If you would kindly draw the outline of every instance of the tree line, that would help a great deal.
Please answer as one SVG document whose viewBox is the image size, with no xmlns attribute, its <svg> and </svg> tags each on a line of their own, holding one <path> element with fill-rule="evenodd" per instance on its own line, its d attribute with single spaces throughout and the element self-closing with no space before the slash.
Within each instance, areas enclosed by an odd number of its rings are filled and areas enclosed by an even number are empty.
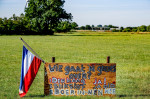
<svg viewBox="0 0 150 99">
<path fill-rule="evenodd" d="M 71 13 L 67 13 L 63 8 L 65 1 L 66 0 L 29 0 L 27 5 L 28 5 L 25 9 L 25 14 L 20 14 L 20 16 L 16 16 L 14 13 L 11 18 L 0 18 L 0 35 L 6 34 L 7 35 L 17 34 L 18 35 L 53 35 L 55 31 L 56 32 L 67 32 L 71 30 L 71 29 L 84 30 L 107 30 L 115 32 L 121 31 L 119 32 L 150 32 L 150 25 L 148 26 L 143 25 L 138 27 L 125 27 L 127 28 L 121 27 L 119 29 L 119 27 L 111 25 L 103 25 L 105 26 L 99 25 L 95 26 L 93 25 L 91 26 L 89 25 L 78 27 L 78 25 L 76 22 L 72 22 L 72 19 L 73 17 Z"/>
<path fill-rule="evenodd" d="M 134 27 L 128 27 L 124 28 L 122 27 L 120 28 L 120 32 L 150 32 L 150 25 L 146 26 L 147 25 L 140 25 L 142 26 Z"/>
<path fill-rule="evenodd" d="M 10 18 L 0 18 L 0 34 L 4 34 L 8 35 L 15 34 L 19 34 L 23 35 L 23 34 L 27 35 L 31 34 L 48 35 L 53 35 L 55 31 L 56 32 L 67 32 L 74 28 L 78 26 L 77 23 L 73 22 L 72 21 L 72 17 L 71 13 L 67 13 L 63 8 L 65 1 L 63 0 L 29 0 L 27 5 L 28 5 L 25 9 L 25 14 L 21 14 L 20 16 L 16 16 L 15 14 Z"/>
<path fill-rule="evenodd" d="M 94 30 L 92 31 L 99 30 L 103 30 L 115 32 L 150 32 L 150 25 L 146 26 L 147 25 L 143 25 L 136 27 L 127 27 L 123 28 L 125 27 L 121 27 L 110 25 L 103 25 L 105 26 L 99 25 L 96 26 L 92 25 L 84 25 L 86 26 L 82 26 L 75 28 L 78 30 Z"/>
<path fill-rule="evenodd" d="M 21 14 L 19 15 L 21 16 L 16 16 L 14 13 L 13 16 L 9 18 L 5 17 L 4 18 L 0 18 L 0 34 L 2 35 L 6 34 L 4 35 L 15 35 L 13 34 L 18 35 L 45 35 L 49 33 L 47 32 L 43 32 L 45 31 L 39 32 L 38 27 L 37 30 L 33 24 L 31 24 L 30 20 L 27 19 L 23 13 Z M 57 26 L 52 30 L 55 32 L 68 32 L 72 29 L 74 29 L 79 25 L 75 22 L 73 22 L 65 20 L 66 21 L 60 21 Z"/>
</svg>

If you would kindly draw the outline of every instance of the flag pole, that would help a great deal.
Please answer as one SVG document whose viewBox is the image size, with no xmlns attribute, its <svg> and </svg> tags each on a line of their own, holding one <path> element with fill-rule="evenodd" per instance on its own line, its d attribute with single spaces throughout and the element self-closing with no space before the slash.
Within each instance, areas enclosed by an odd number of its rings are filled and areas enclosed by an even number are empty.
<svg viewBox="0 0 150 99">
<path fill-rule="evenodd" d="M 40 57 L 39 56 L 27 43 L 20 37 L 20 40 L 32 51 L 36 57 L 38 57 L 41 61 L 42 59 L 43 64 L 44 63 L 46 62 Z"/>
</svg>

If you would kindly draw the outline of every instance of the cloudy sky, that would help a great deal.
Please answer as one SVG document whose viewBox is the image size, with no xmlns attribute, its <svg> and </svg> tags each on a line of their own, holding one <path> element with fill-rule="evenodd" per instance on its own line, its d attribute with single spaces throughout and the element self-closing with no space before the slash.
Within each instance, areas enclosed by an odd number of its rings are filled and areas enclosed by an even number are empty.
<svg viewBox="0 0 150 99">
<path fill-rule="evenodd" d="M 99 24 L 104 25 L 112 24 L 112 25 L 128 27 L 126 26 L 135 26 L 146 25 L 150 25 L 150 0 L 64 0 L 66 1 L 64 7 L 64 8 L 67 12 L 72 13 L 73 17 L 73 21 L 77 22 L 79 26 L 90 24 L 88 25 L 95 25 L 95 26 Z M 14 13 L 17 15 L 21 15 L 19 14 L 24 13 L 24 9 L 26 2 L 26 0 L 0 0 L 0 17 L 11 17 Z"/>
</svg>

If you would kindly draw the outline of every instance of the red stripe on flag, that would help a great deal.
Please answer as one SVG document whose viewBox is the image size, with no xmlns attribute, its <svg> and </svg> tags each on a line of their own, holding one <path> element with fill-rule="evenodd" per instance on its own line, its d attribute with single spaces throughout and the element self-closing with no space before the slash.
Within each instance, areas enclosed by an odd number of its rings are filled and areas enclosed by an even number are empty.
<svg viewBox="0 0 150 99">
<path fill-rule="evenodd" d="M 23 93 L 21 94 L 19 94 L 21 98 L 22 97 L 25 96 L 29 89 L 34 79 L 35 78 L 41 64 L 41 60 L 36 57 L 34 57 L 32 62 L 29 68 L 27 73 L 26 74 L 24 78 L 24 84 Z"/>
</svg>

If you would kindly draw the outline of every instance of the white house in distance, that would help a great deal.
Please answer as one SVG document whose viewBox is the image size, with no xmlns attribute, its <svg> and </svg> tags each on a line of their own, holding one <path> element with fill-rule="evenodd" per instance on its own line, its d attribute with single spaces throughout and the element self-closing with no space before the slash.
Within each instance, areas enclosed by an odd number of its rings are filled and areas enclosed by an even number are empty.
<svg viewBox="0 0 150 99">
<path fill-rule="evenodd" d="M 116 30 L 120 30 L 120 28 L 110 28 L 110 31 Z"/>
<path fill-rule="evenodd" d="M 76 26 L 76 30 L 86 30 L 99 31 L 103 32 L 108 31 L 108 32 L 115 31 L 119 31 L 120 29 L 120 28 L 116 26 L 112 26 L 106 25 L 104 26 L 100 25 L 95 26 L 97 27 L 91 26 L 91 29 L 86 29 L 85 26 L 77 27 Z M 114 28 L 109 28 L 112 27 Z M 84 28 L 83 29 L 83 27 L 84 27 Z"/>
</svg>

